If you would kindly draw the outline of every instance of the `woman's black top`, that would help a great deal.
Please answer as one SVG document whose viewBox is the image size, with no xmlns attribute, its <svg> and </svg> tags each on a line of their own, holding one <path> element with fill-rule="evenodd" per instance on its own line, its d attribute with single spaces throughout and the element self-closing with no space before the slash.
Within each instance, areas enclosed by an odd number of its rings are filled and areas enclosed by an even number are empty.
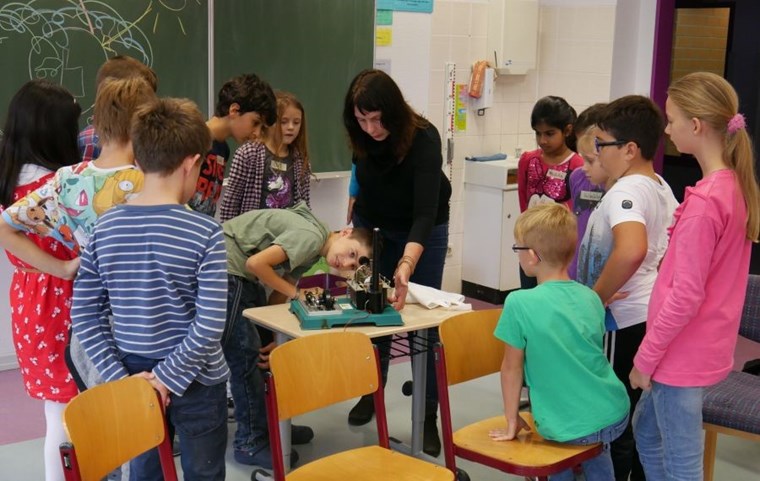
<svg viewBox="0 0 760 481">
<path fill-rule="evenodd" d="M 451 195 L 451 184 L 442 170 L 441 139 L 436 128 L 430 123 L 426 128 L 417 129 L 413 142 L 406 156 L 399 161 L 392 156 L 388 139 L 379 142 L 369 138 L 367 158 L 353 158 L 356 168 L 356 176 L 359 186 L 359 193 L 354 206 L 355 211 L 361 218 L 382 229 L 399 232 L 409 232 L 408 242 L 416 242 L 424 245 L 433 227 L 449 222 L 449 202 Z"/>
</svg>

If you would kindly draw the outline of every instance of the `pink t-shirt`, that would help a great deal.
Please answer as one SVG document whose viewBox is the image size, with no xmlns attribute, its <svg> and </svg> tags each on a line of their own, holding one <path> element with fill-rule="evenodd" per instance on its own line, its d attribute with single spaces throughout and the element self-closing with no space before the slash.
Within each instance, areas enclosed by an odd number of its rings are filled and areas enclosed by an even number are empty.
<svg viewBox="0 0 760 481">
<path fill-rule="evenodd" d="M 551 165 L 544 162 L 541 149 L 522 153 L 518 163 L 518 194 L 521 212 L 534 205 L 549 202 L 561 203 L 572 209 L 572 201 L 569 186 L 569 178 L 572 171 L 583 166 L 583 157 L 573 152 L 559 164 Z"/>
<path fill-rule="evenodd" d="M 712 385 L 724 379 L 733 366 L 733 358 L 748 279 L 751 243 L 746 236 L 747 208 L 733 170 L 720 170 L 711 174 L 686 191 L 684 201 L 676 211 L 669 244 L 650 298 L 647 321 L 647 331 L 633 362 L 641 372 L 652 375 L 653 380 L 671 386 L 692 387 Z"/>
</svg>

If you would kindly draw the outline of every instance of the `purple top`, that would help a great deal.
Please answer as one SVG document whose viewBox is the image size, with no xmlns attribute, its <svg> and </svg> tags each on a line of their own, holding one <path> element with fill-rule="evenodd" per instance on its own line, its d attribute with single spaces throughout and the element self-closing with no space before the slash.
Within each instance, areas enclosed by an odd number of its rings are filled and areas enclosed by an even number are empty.
<svg viewBox="0 0 760 481">
<path fill-rule="evenodd" d="M 578 168 L 571 173 L 569 182 L 572 199 L 573 211 L 577 218 L 577 225 L 578 235 L 576 248 L 574 257 L 568 269 L 569 277 L 574 280 L 577 280 L 577 270 L 578 252 L 585 233 L 588 221 L 591 213 L 600 201 L 604 192 L 603 187 L 593 184 L 586 176 L 582 169 Z"/>
</svg>

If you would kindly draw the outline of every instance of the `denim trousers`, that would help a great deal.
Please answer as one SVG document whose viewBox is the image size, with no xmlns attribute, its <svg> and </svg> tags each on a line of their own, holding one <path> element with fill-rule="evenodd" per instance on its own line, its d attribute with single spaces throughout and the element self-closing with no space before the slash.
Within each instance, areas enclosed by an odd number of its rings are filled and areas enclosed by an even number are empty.
<svg viewBox="0 0 760 481">
<path fill-rule="evenodd" d="M 424 250 L 409 281 L 440 290 L 441 286 L 449 235 L 448 222 L 434 227 L 425 243 Z M 379 267 L 380 274 L 391 281 L 398 262 L 402 257 L 408 238 L 408 232 L 392 231 L 381 229 L 380 232 L 383 244 L 382 252 L 380 256 Z M 426 399 L 437 402 L 438 398 L 434 356 L 430 351 L 427 356 Z M 381 360 L 381 370 L 384 386 L 386 381 L 390 358 L 390 336 L 376 339 Z M 374 224 L 354 214 L 352 223 L 356 227 L 374 228 Z M 428 345 L 431 346 L 439 340 L 438 329 L 427 329 Z M 417 358 L 412 355 L 412 363 Z M 412 341 L 410 333 L 410 345 Z"/>
<path fill-rule="evenodd" d="M 257 366 L 261 344 L 260 336 L 253 322 L 243 316 L 243 310 L 266 305 L 266 292 L 260 284 L 234 275 L 228 275 L 228 296 L 226 322 L 222 338 L 222 347 L 230 372 L 230 388 L 234 404 L 234 413 L 237 425 L 233 443 L 234 449 L 240 451 L 255 451 L 269 443 L 265 400 L 263 371 Z"/>
<path fill-rule="evenodd" d="M 588 445 L 602 442 L 604 445 L 603 452 L 597 456 L 589 460 L 582 463 L 583 472 L 586 481 L 615 481 L 615 475 L 612 460 L 610 453 L 609 444 L 620 436 L 625 430 L 628 424 L 629 416 L 627 413 L 622 419 L 595 433 L 572 440 L 568 441 L 563 441 L 563 444 L 580 445 Z M 559 473 L 548 478 L 552 481 L 559 481 L 574 480 L 575 478 L 572 468 Z"/>
<path fill-rule="evenodd" d="M 171 428 L 178 434 L 181 453 L 181 464 L 185 481 L 213 481 L 225 479 L 225 455 L 227 440 L 226 384 L 222 382 L 208 387 L 194 380 L 182 396 L 170 395 L 170 403 L 167 409 L 167 418 Z M 129 477 L 130 481 L 163 481 L 158 452 L 155 448 L 135 458 L 130 462 Z M 130 374 L 146 371 L 150 372 L 159 361 L 132 354 L 128 354 L 121 360 Z"/>
<path fill-rule="evenodd" d="M 642 394 L 634 412 L 633 423 L 634 434 L 639 454 L 647 479 L 656 480 L 701 481 L 703 477 L 703 441 L 702 418 L 703 387 L 675 387 L 652 381 L 652 388 Z"/>
</svg>

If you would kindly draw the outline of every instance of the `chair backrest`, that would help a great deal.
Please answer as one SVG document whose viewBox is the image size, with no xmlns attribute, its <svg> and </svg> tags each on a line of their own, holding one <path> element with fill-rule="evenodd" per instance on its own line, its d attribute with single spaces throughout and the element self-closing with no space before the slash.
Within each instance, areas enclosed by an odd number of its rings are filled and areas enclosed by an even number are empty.
<svg viewBox="0 0 760 481">
<path fill-rule="evenodd" d="M 145 378 L 129 377 L 120 380 L 102 384 L 89 389 L 72 399 L 65 409 L 63 415 L 64 427 L 75 452 L 80 478 L 86 481 L 98 481 L 119 466 L 148 450 L 161 444 L 166 439 L 166 425 L 162 405 L 157 393 Z M 71 468 L 64 457 L 64 471 Z M 175 470 L 173 460 L 169 469 Z M 63 444 L 62 452 L 68 448 Z M 174 480 L 178 479 L 174 470 Z"/>
<path fill-rule="evenodd" d="M 756 342 L 760 342 L 760 275 L 750 275 L 747 287 L 746 297 L 742 315 L 739 334 Z"/>
<path fill-rule="evenodd" d="M 439 326 L 440 341 L 443 345 L 446 359 L 446 372 L 448 385 L 453 385 L 500 371 L 504 350 L 504 343 L 494 337 L 493 333 L 502 311 L 501 309 L 490 309 L 463 313 L 447 319 Z"/>
<path fill-rule="evenodd" d="M 278 416 L 280 420 L 290 418 L 339 402 L 374 392 L 379 388 L 379 378 L 375 351 L 369 338 L 365 334 L 353 332 L 330 332 L 296 339 L 283 344 L 274 349 L 270 357 L 270 367 L 276 391 Z"/>
</svg>

